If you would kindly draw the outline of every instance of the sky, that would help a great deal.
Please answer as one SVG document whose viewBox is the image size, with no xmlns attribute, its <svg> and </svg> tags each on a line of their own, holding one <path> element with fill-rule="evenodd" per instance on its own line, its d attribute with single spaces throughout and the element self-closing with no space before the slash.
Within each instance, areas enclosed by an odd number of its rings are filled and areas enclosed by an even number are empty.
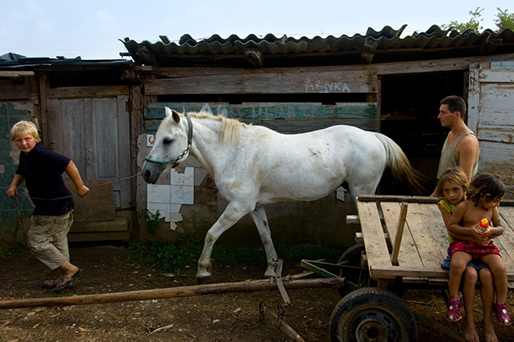
<svg viewBox="0 0 514 342">
<path fill-rule="evenodd" d="M 181 36 L 188 34 L 197 40 L 208 38 L 215 34 L 227 39 L 232 33 L 244 38 L 252 33 L 261 37 L 271 33 L 278 37 L 285 35 L 289 37 L 319 37 L 365 34 L 369 26 L 377 31 L 386 26 L 398 29 L 407 24 L 402 37 L 418 32 L 425 32 L 434 24 L 448 24 L 452 21 L 467 22 L 472 18 L 469 12 L 482 7 L 482 27 L 496 30 L 495 20 L 499 8 L 511 14 L 514 10 L 514 2 L 502 0 L 488 2 L 482 0 L 452 1 L 446 0 L 416 1 L 408 0 L 394 1 L 372 0 L 364 1 L 330 0 L 312 1 L 298 0 L 294 1 L 266 0 L 255 1 L 235 0 L 200 1 L 196 0 L 158 0 L 134 1 L 94 0 L 54 1 L 0 0 L 0 55 L 11 52 L 29 57 L 58 57 L 90 59 L 120 59 L 120 52 L 127 52 L 121 40 L 127 37 L 139 43 L 143 41 L 158 42 L 160 34 L 167 36 L 170 41 L 178 43 Z"/>
</svg>

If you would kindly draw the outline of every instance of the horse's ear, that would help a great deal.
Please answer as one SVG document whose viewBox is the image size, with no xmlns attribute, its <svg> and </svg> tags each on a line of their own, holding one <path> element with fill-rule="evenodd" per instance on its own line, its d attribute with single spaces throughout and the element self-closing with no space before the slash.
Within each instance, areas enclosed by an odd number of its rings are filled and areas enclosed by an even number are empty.
<svg viewBox="0 0 514 342">
<path fill-rule="evenodd" d="M 172 116 L 172 119 L 177 123 L 181 122 L 180 121 L 180 117 L 179 113 L 174 110 L 170 109 L 169 107 L 165 107 L 165 116 L 167 117 Z"/>
<path fill-rule="evenodd" d="M 178 124 L 180 121 L 180 117 L 179 113 L 174 110 L 172 110 L 172 117 L 174 121 Z"/>
</svg>

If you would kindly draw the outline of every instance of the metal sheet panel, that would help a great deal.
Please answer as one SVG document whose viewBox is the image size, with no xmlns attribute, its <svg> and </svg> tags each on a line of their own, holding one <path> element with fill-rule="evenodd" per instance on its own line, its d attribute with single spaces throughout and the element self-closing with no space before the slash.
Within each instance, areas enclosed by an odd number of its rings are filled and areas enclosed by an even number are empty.
<svg viewBox="0 0 514 342">
<path fill-rule="evenodd" d="M 468 102 L 469 108 L 469 120 L 467 125 L 477 133 L 480 144 L 479 172 L 497 174 L 508 187 L 507 198 L 514 198 L 514 70 L 506 69 L 500 70 L 478 69 L 470 71 L 470 90 Z"/>
</svg>

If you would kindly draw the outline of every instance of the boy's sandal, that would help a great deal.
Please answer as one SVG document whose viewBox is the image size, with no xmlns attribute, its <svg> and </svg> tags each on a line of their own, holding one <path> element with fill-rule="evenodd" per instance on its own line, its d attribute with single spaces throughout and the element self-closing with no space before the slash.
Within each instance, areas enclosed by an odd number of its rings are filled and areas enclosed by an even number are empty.
<svg viewBox="0 0 514 342">
<path fill-rule="evenodd" d="M 506 326 L 510 326 L 511 324 L 511 318 L 507 310 L 508 306 L 507 302 L 503 304 L 498 304 L 494 303 L 493 306 L 493 311 L 499 324 Z"/>
<path fill-rule="evenodd" d="M 39 285 L 43 288 L 50 289 L 54 289 L 57 285 L 57 281 L 53 280 L 46 280 L 44 281 Z"/>
<path fill-rule="evenodd" d="M 461 308 L 463 305 L 462 301 L 460 299 L 454 300 L 449 299 L 448 304 L 448 308 L 446 316 L 447 316 L 447 320 L 451 322 L 456 322 L 461 320 L 462 318 L 461 312 Z"/>
<path fill-rule="evenodd" d="M 59 283 L 57 282 L 61 280 L 46 280 L 40 284 L 42 288 L 49 289 L 55 289 Z M 75 287 L 75 283 L 72 283 L 68 285 L 67 288 L 71 288 Z M 47 282 L 49 283 L 51 284 L 47 284 Z"/>
</svg>

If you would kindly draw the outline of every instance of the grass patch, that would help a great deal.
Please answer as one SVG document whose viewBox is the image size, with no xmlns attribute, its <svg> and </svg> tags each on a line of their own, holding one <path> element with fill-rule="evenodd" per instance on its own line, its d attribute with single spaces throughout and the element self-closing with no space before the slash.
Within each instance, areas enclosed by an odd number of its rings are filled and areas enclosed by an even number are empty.
<svg viewBox="0 0 514 342">
<path fill-rule="evenodd" d="M 176 244 L 160 243 L 155 241 L 141 242 L 134 242 L 129 245 L 129 260 L 163 271 L 180 274 L 183 269 L 187 266 L 196 265 L 199 257 L 203 248 L 203 240 L 194 235 L 186 235 L 183 240 Z M 276 246 L 277 252 L 280 258 L 286 262 L 300 262 L 301 259 L 324 259 L 328 261 L 337 261 L 343 251 L 341 247 L 325 245 L 309 244 L 294 246 Z M 212 256 L 212 260 L 227 265 L 242 265 L 265 264 L 266 260 L 265 252 L 254 248 L 235 246 L 229 246 L 216 244 L 213 248 Z"/>
</svg>

